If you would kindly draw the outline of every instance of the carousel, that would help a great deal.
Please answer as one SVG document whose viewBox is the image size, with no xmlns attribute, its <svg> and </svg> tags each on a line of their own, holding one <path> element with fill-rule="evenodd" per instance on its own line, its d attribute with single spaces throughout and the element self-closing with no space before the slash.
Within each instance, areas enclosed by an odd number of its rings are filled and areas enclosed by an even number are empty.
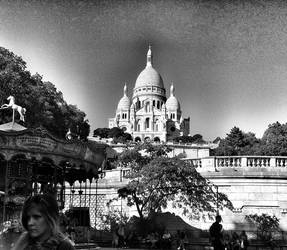
<svg viewBox="0 0 287 250">
<path fill-rule="evenodd" d="M 15 121 L 15 113 L 18 112 L 20 116 L 20 120 L 24 122 L 25 109 L 15 104 L 13 97 L 9 97 L 10 103 L 2 105 L 1 109 L 10 107 L 13 111 L 12 122 L 0 125 L 0 192 L 1 200 L 0 205 L 1 217 L 1 222 L 13 221 L 19 219 L 22 206 L 27 196 L 40 193 L 49 193 L 55 196 L 61 209 L 65 208 L 74 217 L 78 218 L 83 217 L 76 223 L 90 226 L 90 222 L 91 192 L 91 185 L 98 180 L 102 173 L 106 160 L 106 151 L 107 145 L 94 142 L 86 142 L 70 139 L 68 133 L 66 141 L 55 137 L 43 128 L 31 129 L 24 127 Z M 73 198 L 75 191 L 75 183 L 83 198 L 80 198 L 80 202 L 76 203 Z"/>
</svg>

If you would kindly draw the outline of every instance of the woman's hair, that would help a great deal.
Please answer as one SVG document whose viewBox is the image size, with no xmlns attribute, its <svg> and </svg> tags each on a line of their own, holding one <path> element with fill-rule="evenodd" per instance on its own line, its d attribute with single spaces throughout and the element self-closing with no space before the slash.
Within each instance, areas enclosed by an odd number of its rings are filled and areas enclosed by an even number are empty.
<svg viewBox="0 0 287 250">
<path fill-rule="evenodd" d="M 31 208 L 35 206 L 37 207 L 49 226 L 52 234 L 55 235 L 59 233 L 60 233 L 59 226 L 58 227 L 59 217 L 59 210 L 57 202 L 53 196 L 45 194 L 37 194 L 39 195 L 30 196 L 25 202 L 23 206 L 22 213 L 22 217 L 21 219 L 23 227 L 27 230 L 28 228 L 28 213 Z"/>
</svg>

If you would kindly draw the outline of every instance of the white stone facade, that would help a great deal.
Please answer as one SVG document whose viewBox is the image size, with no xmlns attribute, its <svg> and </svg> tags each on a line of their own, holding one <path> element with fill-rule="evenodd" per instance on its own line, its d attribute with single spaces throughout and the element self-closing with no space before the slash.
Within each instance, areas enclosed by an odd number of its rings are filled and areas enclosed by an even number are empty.
<svg viewBox="0 0 287 250">
<path fill-rule="evenodd" d="M 280 228 L 287 231 L 287 185 L 286 181 L 287 175 L 287 157 L 262 157 L 258 156 L 238 157 L 211 157 L 197 158 L 191 160 L 200 174 L 211 181 L 214 185 L 215 191 L 217 186 L 219 192 L 225 193 L 232 202 L 234 207 L 233 211 L 226 209 L 219 211 L 222 216 L 225 230 L 241 230 L 254 231 L 255 227 L 247 223 L 245 216 L 251 214 L 258 214 L 265 213 L 271 215 L 275 215 L 280 221 Z M 97 193 L 98 199 L 98 204 L 106 204 L 112 198 L 118 197 L 117 190 L 127 184 L 129 180 L 125 177 L 129 169 L 115 169 L 113 170 L 105 171 L 105 178 L 99 180 Z M 183 215 L 181 209 L 174 209 L 170 204 L 164 211 L 174 213 L 182 218 L 189 224 L 195 227 L 207 231 L 213 221 L 212 219 L 200 220 L 191 220 Z M 101 209 L 107 213 L 111 209 L 121 211 L 130 216 L 137 215 L 136 207 L 128 207 L 125 200 L 119 200 L 112 203 L 109 208 L 101 205 Z"/>
<path fill-rule="evenodd" d="M 130 100 L 127 94 L 127 85 L 124 86 L 124 93 L 118 104 L 115 117 L 109 119 L 109 128 L 117 127 L 122 128 L 127 132 L 130 133 L 135 141 L 142 141 L 146 140 L 166 142 L 183 135 L 189 135 L 190 122 L 190 118 L 183 118 L 180 105 L 174 94 L 174 85 L 172 84 L 170 88 L 170 97 L 166 99 L 166 92 L 162 78 L 158 72 L 153 68 L 151 47 L 150 46 L 147 55 L 147 61 L 145 69 L 138 75 L 133 92 L 132 100 Z"/>
</svg>

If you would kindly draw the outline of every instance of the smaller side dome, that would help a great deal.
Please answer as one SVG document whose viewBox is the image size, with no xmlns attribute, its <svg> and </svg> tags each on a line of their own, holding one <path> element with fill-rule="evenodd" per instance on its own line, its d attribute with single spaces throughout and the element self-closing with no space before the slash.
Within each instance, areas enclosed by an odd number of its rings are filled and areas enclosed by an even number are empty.
<svg viewBox="0 0 287 250">
<path fill-rule="evenodd" d="M 127 95 L 127 87 L 125 83 L 124 90 L 124 94 L 123 96 L 120 100 L 117 107 L 117 111 L 122 110 L 129 110 L 129 109 L 131 105 L 131 103 L 129 97 Z"/>
<path fill-rule="evenodd" d="M 166 102 L 166 106 L 167 110 L 176 111 L 176 110 L 180 110 L 180 105 L 177 99 L 174 95 L 174 89 L 173 82 L 170 88 L 170 97 L 168 98 Z"/>
</svg>

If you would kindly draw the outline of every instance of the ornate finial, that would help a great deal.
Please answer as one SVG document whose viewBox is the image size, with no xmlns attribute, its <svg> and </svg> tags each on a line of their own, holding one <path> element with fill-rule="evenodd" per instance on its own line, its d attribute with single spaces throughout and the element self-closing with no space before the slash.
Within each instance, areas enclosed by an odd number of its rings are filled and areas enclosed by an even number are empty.
<svg viewBox="0 0 287 250">
<path fill-rule="evenodd" d="M 174 92 L 175 88 L 174 87 L 173 82 L 171 83 L 170 92 L 170 96 L 174 96 Z"/>
<path fill-rule="evenodd" d="M 127 84 L 125 82 L 124 89 L 124 96 L 127 96 Z"/>
<path fill-rule="evenodd" d="M 152 66 L 152 61 L 153 55 L 152 54 L 151 45 L 149 45 L 149 48 L 147 54 L 147 62 L 146 66 L 149 67 L 147 66 Z"/>
<path fill-rule="evenodd" d="M 3 104 L 0 109 L 4 109 L 11 108 L 13 111 L 12 121 L 14 124 L 15 115 L 15 111 L 17 111 L 18 112 L 20 116 L 20 120 L 24 122 L 25 121 L 24 116 L 26 112 L 26 109 L 20 106 L 15 104 L 15 98 L 12 96 L 10 96 L 6 99 L 9 100 L 9 104 Z"/>
</svg>

